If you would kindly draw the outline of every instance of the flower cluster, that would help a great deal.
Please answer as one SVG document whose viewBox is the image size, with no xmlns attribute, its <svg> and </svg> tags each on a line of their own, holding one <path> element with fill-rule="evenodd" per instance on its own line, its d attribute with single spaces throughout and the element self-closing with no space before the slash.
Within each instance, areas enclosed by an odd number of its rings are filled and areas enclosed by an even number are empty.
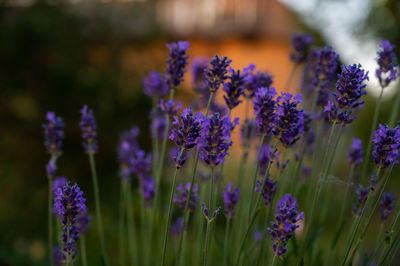
<svg viewBox="0 0 400 266">
<path fill-rule="evenodd" d="M 188 182 L 184 184 L 182 182 L 178 185 L 176 189 L 177 191 L 174 195 L 174 197 L 173 202 L 178 204 L 178 205 L 182 212 L 184 211 L 187 199 L 189 194 L 191 184 L 192 183 Z M 188 210 L 189 212 L 193 212 L 196 208 L 197 201 L 198 201 L 200 197 L 198 195 L 199 187 L 197 183 L 194 183 L 192 189 L 192 193 L 190 197 Z"/>
<path fill-rule="evenodd" d="M 357 117 L 351 115 L 354 109 L 363 105 L 364 101 L 360 101 L 361 96 L 365 95 L 366 93 L 365 89 L 366 85 L 364 82 L 365 80 L 369 80 L 368 76 L 368 72 L 366 72 L 362 69 L 360 64 L 355 65 L 341 66 L 341 74 L 338 75 L 338 80 L 336 84 L 336 92 L 333 93 L 334 98 L 333 102 L 329 100 L 327 106 L 325 106 L 324 110 L 328 117 L 329 121 L 335 121 L 346 124 L 351 122 Z"/>
<path fill-rule="evenodd" d="M 205 70 L 206 79 L 208 86 L 210 92 L 214 92 L 218 90 L 220 86 L 227 78 L 226 74 L 228 73 L 227 69 L 232 61 L 230 60 L 226 57 L 219 57 L 216 54 L 210 61 L 210 65 L 212 66 Z"/>
<path fill-rule="evenodd" d="M 181 216 L 180 216 L 171 224 L 170 228 L 170 232 L 173 236 L 178 237 L 180 235 L 182 226 L 184 221 L 183 217 Z"/>
<path fill-rule="evenodd" d="M 232 68 L 229 69 L 230 74 L 228 82 L 224 83 L 223 89 L 226 93 L 227 94 L 223 96 L 226 103 L 229 109 L 232 109 L 242 102 L 243 101 L 239 100 L 240 96 L 244 95 L 244 91 L 245 77 L 240 73 L 240 69 L 236 71 Z"/>
<path fill-rule="evenodd" d="M 97 135 L 96 122 L 93 113 L 92 109 L 89 109 L 87 105 L 84 105 L 82 109 L 80 110 L 81 114 L 81 118 L 80 125 L 79 123 L 82 133 L 82 138 L 84 139 L 83 143 L 83 147 L 84 147 L 86 152 L 90 154 L 96 153 L 98 149 L 96 137 Z"/>
<path fill-rule="evenodd" d="M 221 117 L 219 113 L 216 113 L 203 120 L 200 138 L 198 141 L 198 147 L 200 151 L 199 156 L 204 162 L 212 167 L 214 167 L 224 162 L 225 160 L 225 156 L 228 155 L 228 148 L 232 145 L 232 141 L 230 141 L 231 131 L 234 126 L 228 117 Z"/>
<path fill-rule="evenodd" d="M 353 166 L 355 169 L 361 162 L 362 164 L 364 152 L 362 148 L 362 141 L 359 139 L 353 137 L 352 139 L 352 143 L 351 148 L 349 148 L 348 158 L 349 162 L 349 164 Z"/>
<path fill-rule="evenodd" d="M 256 65 L 252 64 L 251 64 L 243 70 L 245 78 L 245 88 L 248 92 L 244 95 L 248 98 L 253 98 L 257 90 L 262 87 L 269 88 L 273 83 L 273 76 L 265 72 L 259 71 L 255 72 Z"/>
<path fill-rule="evenodd" d="M 161 140 L 163 139 L 166 127 L 166 123 L 167 123 L 165 115 L 163 114 L 159 108 L 153 108 L 150 114 L 150 118 L 151 122 L 150 127 L 151 137 L 154 139 Z"/>
<path fill-rule="evenodd" d="M 316 49 L 311 49 L 311 50 L 308 55 L 306 60 L 301 80 L 301 85 L 302 93 L 305 95 L 309 96 L 313 94 L 316 89 L 318 85 L 317 65 L 318 61 L 318 50 Z"/>
<path fill-rule="evenodd" d="M 152 71 L 149 75 L 143 78 L 142 81 L 144 89 L 143 88 L 144 93 L 150 97 L 159 98 L 164 96 L 168 94 L 169 90 L 169 87 L 166 81 L 166 79 L 164 75 L 157 71 Z"/>
<path fill-rule="evenodd" d="M 53 112 L 47 112 L 46 117 L 48 123 L 43 125 L 44 130 L 45 146 L 49 154 L 55 155 L 60 152 L 61 152 L 61 148 L 63 143 L 64 137 L 64 125 L 63 121 L 61 117 L 57 117 L 55 113 Z"/>
<path fill-rule="evenodd" d="M 247 118 L 243 124 L 242 125 L 240 131 L 240 136 L 242 141 L 242 145 L 248 145 L 254 135 L 255 135 L 257 126 L 255 120 Z"/>
<path fill-rule="evenodd" d="M 174 117 L 181 108 L 181 101 L 176 102 L 178 101 L 172 100 L 165 101 L 162 99 L 160 99 L 158 106 L 162 112 L 166 115 L 171 116 L 169 117 Z"/>
<path fill-rule="evenodd" d="M 205 58 L 201 58 L 197 57 L 193 60 L 191 68 L 192 78 L 192 86 L 194 91 L 202 95 L 206 94 L 208 99 L 209 90 L 208 89 L 205 72 L 207 68 L 208 62 L 209 61 Z"/>
<path fill-rule="evenodd" d="M 68 182 L 67 184 L 62 187 L 58 188 L 55 194 L 54 203 L 54 209 L 57 215 L 60 219 L 63 227 L 62 236 L 64 256 L 67 256 L 63 259 L 71 258 L 73 260 L 77 252 L 76 247 L 77 241 L 79 237 L 78 224 L 78 219 L 81 214 L 87 212 L 85 203 L 86 199 L 83 197 L 83 193 L 77 185 L 77 184 L 72 185 Z"/>
<path fill-rule="evenodd" d="M 174 140 L 175 144 L 182 149 L 189 150 L 195 147 L 197 143 L 199 136 L 200 136 L 201 124 L 204 119 L 202 113 L 193 114 L 192 108 L 186 108 L 180 113 L 179 117 L 175 116 L 172 124 L 173 128 L 171 129 L 171 133 L 168 139 Z"/>
<path fill-rule="evenodd" d="M 260 175 L 263 176 L 265 175 L 270 163 L 272 164 L 272 162 L 274 159 L 277 163 L 279 160 L 279 154 L 277 151 L 277 149 L 272 146 L 266 144 L 262 146 L 260 151 L 259 160 Z"/>
<path fill-rule="evenodd" d="M 383 191 L 381 202 L 380 200 L 380 204 L 381 210 L 380 208 L 381 217 L 382 221 L 388 220 L 387 219 L 393 211 L 395 206 L 395 198 L 393 192 L 388 193 L 384 192 Z"/>
<path fill-rule="evenodd" d="M 314 41 L 312 36 L 308 34 L 295 33 L 292 38 L 292 46 L 294 50 L 294 52 L 290 54 L 290 60 L 293 62 L 298 64 L 303 62 L 306 60 L 308 52 L 310 48 Z"/>
<path fill-rule="evenodd" d="M 330 97 L 330 93 L 329 88 L 333 81 L 334 81 L 337 68 L 338 65 L 337 60 L 339 59 L 339 55 L 330 47 L 325 47 L 318 50 L 317 53 L 316 63 L 314 72 L 315 74 L 313 83 L 315 87 L 319 87 L 319 90 L 317 100 L 317 105 L 321 106 L 325 106 Z"/>
<path fill-rule="evenodd" d="M 355 191 L 356 195 L 356 203 L 353 203 L 353 213 L 357 216 L 361 216 L 363 207 L 365 205 L 370 193 L 372 186 L 368 186 L 364 188 L 361 184 L 359 184 Z"/>
<path fill-rule="evenodd" d="M 139 128 L 134 126 L 128 131 L 126 131 L 121 134 L 119 145 L 117 149 L 119 164 L 120 162 L 120 177 L 129 182 L 131 179 L 132 170 L 130 166 L 131 160 L 136 154 L 138 150 L 139 146 L 138 148 L 137 138 L 139 134 Z"/>
<path fill-rule="evenodd" d="M 271 223 L 271 227 L 267 228 L 267 231 L 271 234 L 273 243 L 272 248 L 275 255 L 280 257 L 287 251 L 286 246 L 289 239 L 293 237 L 295 229 L 299 227 L 296 222 L 304 219 L 303 217 L 304 213 L 302 211 L 299 215 L 297 200 L 289 194 L 287 194 L 277 203 L 275 213 L 275 221 Z"/>
<path fill-rule="evenodd" d="M 227 219 L 231 219 L 234 217 L 235 213 L 235 207 L 239 200 L 240 189 L 238 187 L 234 188 L 233 189 L 233 184 L 229 181 L 225 189 L 222 194 L 223 195 L 224 207 L 224 212 Z"/>
<path fill-rule="evenodd" d="M 220 205 L 216 210 L 215 209 L 211 216 L 209 216 L 209 211 L 207 207 L 206 207 L 204 203 L 202 205 L 203 210 L 203 214 L 206 219 L 208 223 L 210 223 L 214 220 L 221 210 L 221 209 Z"/>
<path fill-rule="evenodd" d="M 263 185 L 264 183 L 264 186 L 262 190 L 262 194 L 261 194 L 264 200 L 264 205 L 267 206 L 272 202 L 274 196 L 277 189 L 278 188 L 276 184 L 277 182 L 273 180 L 269 179 L 269 175 L 268 175 L 265 180 L 257 180 L 257 185 L 255 189 L 255 191 L 260 191 L 260 189 Z"/>
<path fill-rule="evenodd" d="M 396 62 L 397 60 L 396 55 L 394 51 L 396 46 L 391 44 L 388 40 L 383 40 L 380 44 L 380 50 L 378 51 L 378 55 L 377 62 L 379 67 L 376 71 L 376 75 L 379 81 L 382 88 L 384 88 L 390 84 L 390 83 L 396 79 L 400 72 L 399 67 Z"/>
<path fill-rule="evenodd" d="M 304 132 L 304 111 L 297 107 L 302 101 L 302 96 L 299 94 L 294 96 L 289 93 L 282 93 L 281 96 L 278 96 L 277 101 L 276 115 L 275 126 L 273 130 L 273 134 L 277 137 L 284 146 L 290 146 L 294 144 L 300 137 Z"/>
<path fill-rule="evenodd" d="M 273 98 L 277 95 L 274 87 L 260 87 L 255 94 L 253 103 L 254 105 L 254 112 L 256 116 L 256 122 L 258 129 L 260 132 L 269 136 L 272 134 L 273 126 L 274 128 L 275 116 L 276 102 Z"/>
<path fill-rule="evenodd" d="M 153 177 L 149 175 L 140 180 L 140 184 L 139 191 L 145 201 L 145 204 L 149 204 L 152 199 L 154 198 L 155 194 L 155 182 Z"/>
<path fill-rule="evenodd" d="M 179 41 L 176 43 L 171 43 L 167 44 L 169 51 L 169 57 L 167 60 L 167 66 L 166 71 L 167 81 L 170 88 L 175 88 L 179 86 L 183 79 L 184 74 L 186 66 L 188 63 L 187 61 L 189 57 L 186 53 L 189 48 L 189 41 Z"/>
<path fill-rule="evenodd" d="M 393 164 L 398 164 L 399 153 L 400 143 L 400 127 L 398 126 L 391 128 L 387 125 L 380 124 L 378 129 L 374 132 L 373 139 L 372 138 L 373 143 L 372 156 L 376 165 L 380 167 L 385 168 Z"/>
</svg>

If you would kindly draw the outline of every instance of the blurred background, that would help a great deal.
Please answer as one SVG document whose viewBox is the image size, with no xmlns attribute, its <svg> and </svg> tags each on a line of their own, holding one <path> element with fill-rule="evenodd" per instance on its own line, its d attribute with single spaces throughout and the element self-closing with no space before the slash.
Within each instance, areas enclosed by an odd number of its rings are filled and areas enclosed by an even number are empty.
<svg viewBox="0 0 400 266">
<path fill-rule="evenodd" d="M 92 199 L 90 172 L 87 156 L 82 151 L 79 127 L 79 110 L 85 103 L 94 110 L 98 125 L 99 152 L 96 157 L 98 168 L 105 226 L 110 233 L 108 237 L 110 242 L 117 241 L 117 227 L 116 223 L 119 187 L 118 167 L 116 149 L 120 132 L 135 124 L 141 128 L 140 145 L 150 151 L 149 117 L 152 101 L 142 93 L 141 78 L 152 70 L 164 70 L 168 51 L 165 43 L 178 40 L 189 40 L 191 48 L 189 52 L 191 61 L 195 56 L 210 57 L 217 54 L 232 58 L 234 67 L 242 68 L 252 63 L 274 75 L 274 86 L 281 91 L 292 69 L 288 55 L 291 50 L 290 41 L 293 32 L 311 32 L 318 46 L 329 45 L 339 52 L 343 64 L 361 63 L 370 73 L 371 80 L 366 98 L 366 106 L 347 133 L 347 137 L 356 136 L 366 142 L 378 87 L 374 75 L 376 52 L 380 40 L 385 38 L 400 47 L 400 1 L 387 0 L 163 0 L 0 0 L 0 265 L 46 265 L 47 215 L 47 179 L 44 168 L 48 158 L 43 143 L 42 126 L 47 111 L 51 110 L 65 119 L 66 137 L 58 172 L 79 183 L 88 199 Z M 395 84 L 385 91 L 384 102 L 379 121 L 384 123 L 389 115 L 394 93 L 399 85 Z M 350 138 L 341 142 L 338 166 L 335 174 L 344 176 L 346 172 L 346 154 Z M 190 88 L 189 73 L 177 96 L 187 105 L 194 93 Z M 399 193 L 399 168 L 392 177 Z M 294 91 L 300 89 L 295 80 L 289 90 Z M 243 109 L 238 108 L 232 116 L 241 116 Z M 235 158 L 239 145 L 234 145 L 232 153 Z M 93 200 L 88 200 L 89 208 L 93 210 Z"/>
</svg>

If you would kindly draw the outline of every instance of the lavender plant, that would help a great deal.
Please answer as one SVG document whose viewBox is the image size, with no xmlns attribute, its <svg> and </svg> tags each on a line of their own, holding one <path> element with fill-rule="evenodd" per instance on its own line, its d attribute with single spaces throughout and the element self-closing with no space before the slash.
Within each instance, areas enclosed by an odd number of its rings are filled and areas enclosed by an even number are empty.
<svg viewBox="0 0 400 266">
<path fill-rule="evenodd" d="M 374 115 L 369 148 L 364 152 L 362 140 L 353 137 L 347 155 L 341 151 L 340 141 L 352 132 L 353 122 L 363 107 L 369 75 L 360 64 L 341 65 L 337 76 L 339 55 L 333 48 L 312 48 L 313 38 L 307 34 L 295 34 L 292 40 L 293 50 L 289 57 L 295 69 L 302 70 L 301 94 L 285 92 L 291 83 L 291 74 L 283 91 L 273 87 L 273 76 L 267 72 L 259 70 L 252 63 L 242 70 L 230 68 L 231 61 L 227 57 L 197 58 L 191 64 L 192 79 L 190 84 L 200 101 L 182 102 L 174 98 L 177 88 L 185 85 L 184 78 L 188 63 L 188 42 L 181 41 L 167 45 L 169 51 L 165 73 L 153 71 L 143 79 L 143 92 L 153 100 L 149 134 L 152 140 L 152 153 L 146 150 L 147 145 L 138 140 L 140 129 L 135 126 L 122 133 L 117 148 L 120 180 L 118 250 L 106 250 L 105 239 L 113 239 L 113 226 L 103 228 L 99 190 L 94 155 L 100 151 L 97 141 L 97 126 L 92 110 L 85 105 L 81 110 L 81 127 L 84 151 L 89 157 L 92 177 L 97 226 L 104 264 L 117 264 L 114 258 L 106 256 L 119 252 L 119 265 L 214 265 L 222 263 L 226 265 L 330 265 L 363 264 L 362 259 L 371 264 L 386 265 L 396 256 L 400 239 L 398 231 L 400 212 L 395 202 L 396 192 L 387 192 L 392 171 L 399 164 L 400 152 L 400 127 L 381 122 L 376 130 L 378 106 Z M 57 175 L 57 164 L 64 138 L 63 120 L 50 111 L 44 126 L 45 146 L 51 157 L 45 168 L 49 181 L 49 258 L 54 265 L 69 264 L 80 259 L 84 266 L 95 260 L 86 257 L 85 235 L 90 233 L 91 216 L 87 212 L 86 203 L 80 188 Z M 383 40 L 378 51 L 376 74 L 382 91 L 399 76 L 394 45 Z M 62 239 L 54 248 L 52 217 L 53 213 L 60 220 Z M 244 102 L 244 120 L 232 119 L 232 110 Z M 380 216 L 378 233 L 370 229 L 376 215 Z M 331 171 L 336 164 L 336 153 L 347 160 L 338 162 L 342 169 Z M 235 134 L 240 134 L 240 151 L 234 148 Z M 374 169 L 368 173 L 370 156 L 375 164 Z M 337 207 L 339 216 L 329 220 Z M 173 172 L 172 181 L 166 178 L 172 168 Z M 217 93 L 222 99 L 224 105 L 218 103 Z M 335 191 L 335 201 L 331 200 L 331 191 Z M 164 160 L 167 150 L 171 160 Z M 206 202 L 201 208 L 197 207 L 198 202 Z M 372 174 L 371 180 L 367 183 L 364 179 Z M 222 210 L 224 217 L 216 219 Z M 352 190 L 354 198 L 353 205 L 350 197 Z M 329 239 L 330 249 L 324 244 Z M 330 233 L 332 223 L 335 231 Z M 296 68 L 303 63 L 305 68 Z"/>
</svg>

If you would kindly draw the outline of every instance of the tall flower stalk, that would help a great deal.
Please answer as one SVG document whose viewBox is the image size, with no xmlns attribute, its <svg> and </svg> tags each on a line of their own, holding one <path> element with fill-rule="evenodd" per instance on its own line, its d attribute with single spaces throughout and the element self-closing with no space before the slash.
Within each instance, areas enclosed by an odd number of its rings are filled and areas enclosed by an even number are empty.
<svg viewBox="0 0 400 266">
<path fill-rule="evenodd" d="M 383 93 L 385 88 L 392 82 L 397 78 L 400 72 L 399 67 L 396 61 L 397 59 L 394 51 L 396 47 L 389 42 L 390 41 L 384 40 L 380 42 L 380 49 L 378 52 L 378 57 L 377 59 L 378 67 L 375 74 L 378 79 L 381 88 L 380 93 L 375 106 L 374 114 L 371 126 L 369 140 L 364 158 L 364 163 L 363 165 L 361 177 L 364 182 L 368 168 L 369 156 L 372 146 L 372 138 L 378 122 L 378 117 L 380 110 Z"/>
<path fill-rule="evenodd" d="M 64 137 L 64 124 L 62 118 L 56 116 L 54 112 L 49 112 L 46 114 L 47 124 L 43 124 L 45 142 L 44 143 L 48 153 L 52 156 L 46 166 L 46 171 L 49 184 L 48 185 L 48 248 L 49 246 L 48 252 L 50 263 L 53 266 L 53 215 L 52 211 L 53 197 L 53 181 L 57 167 L 56 162 L 58 158 L 61 154 L 61 148 L 63 143 Z"/>
<path fill-rule="evenodd" d="M 83 143 L 82 143 L 86 153 L 88 154 L 90 166 L 92 177 L 93 188 L 94 190 L 95 206 L 98 229 L 102 253 L 103 258 L 105 265 L 108 265 L 108 259 L 106 249 L 102 219 L 101 210 L 100 197 L 96 167 L 95 163 L 94 156 L 98 149 L 97 140 L 97 128 L 95 119 L 92 110 L 87 107 L 87 105 L 84 105 L 80 112 L 81 112 L 81 120 L 79 125 L 81 129 L 82 133 Z"/>
</svg>

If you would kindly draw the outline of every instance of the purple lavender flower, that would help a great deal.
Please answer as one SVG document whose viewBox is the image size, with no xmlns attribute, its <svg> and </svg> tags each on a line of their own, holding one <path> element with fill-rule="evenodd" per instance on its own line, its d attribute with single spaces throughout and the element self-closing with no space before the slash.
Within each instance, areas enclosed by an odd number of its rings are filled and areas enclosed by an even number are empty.
<svg viewBox="0 0 400 266">
<path fill-rule="evenodd" d="M 53 246 L 52 251 L 54 252 L 52 253 L 53 259 L 53 265 L 56 266 L 62 266 L 65 259 L 64 260 L 64 255 L 62 249 L 58 246 Z"/>
<path fill-rule="evenodd" d="M 132 173 L 136 175 L 139 179 L 142 179 L 147 177 L 152 168 L 152 156 L 150 153 L 146 154 L 143 150 L 137 149 L 134 156 L 131 157 L 129 162 L 129 166 Z"/>
<path fill-rule="evenodd" d="M 163 113 L 171 117 L 175 116 L 179 109 L 180 110 L 181 108 L 181 101 L 176 102 L 175 100 L 169 100 L 164 102 L 163 98 L 162 100 L 161 98 L 158 106 Z"/>
<path fill-rule="evenodd" d="M 273 180 L 269 179 L 269 175 L 268 175 L 265 180 L 264 187 L 261 194 L 264 200 L 264 205 L 267 206 L 271 203 L 272 203 L 273 198 L 277 189 L 277 182 Z M 255 189 L 256 192 L 260 191 L 260 188 L 263 184 L 263 180 L 257 180 L 257 185 Z"/>
<path fill-rule="evenodd" d="M 376 71 L 376 75 L 379 80 L 381 87 L 383 88 L 387 87 L 390 83 L 396 79 L 400 71 L 398 67 L 396 55 L 394 51 L 396 46 L 391 44 L 388 40 L 383 40 L 380 44 L 380 50 L 378 51 L 378 55 L 377 62 L 379 67 Z"/>
<path fill-rule="evenodd" d="M 167 123 L 165 115 L 163 114 L 159 108 L 155 108 L 151 111 L 150 116 L 151 123 L 150 128 L 151 136 L 153 139 L 162 140 L 164 136 L 164 134 L 166 127 L 166 123 Z"/>
<path fill-rule="evenodd" d="M 255 242 L 259 242 L 261 241 L 263 236 L 262 232 L 258 229 L 257 228 L 254 232 L 254 240 Z"/>
<path fill-rule="evenodd" d="M 311 49 L 311 50 L 308 55 L 306 60 L 301 82 L 301 89 L 303 94 L 308 96 L 314 93 L 318 85 L 318 78 L 317 69 L 319 50 L 317 49 Z"/>
<path fill-rule="evenodd" d="M 223 96 L 226 103 L 229 109 L 231 109 L 231 110 L 242 102 L 243 101 L 239 100 L 240 96 L 244 95 L 244 91 L 245 77 L 240 73 L 240 69 L 236 71 L 232 68 L 229 69 L 230 74 L 228 82 L 224 83 L 223 89 L 226 93 L 227 94 Z"/>
<path fill-rule="evenodd" d="M 83 144 L 84 148 L 87 153 L 92 153 L 92 154 L 96 153 L 98 149 L 96 137 L 97 135 L 95 118 L 94 118 L 92 109 L 89 109 L 87 105 L 84 105 L 82 109 L 80 111 L 82 116 L 81 118 L 80 125 L 79 123 L 82 133 L 82 138 L 84 139 Z"/>
<path fill-rule="evenodd" d="M 362 148 L 362 141 L 359 139 L 353 137 L 352 140 L 352 144 L 350 149 L 349 150 L 348 156 L 349 164 L 353 166 L 355 169 L 363 160 L 363 156 L 364 152 Z"/>
<path fill-rule="evenodd" d="M 169 51 L 169 57 L 167 60 L 167 66 L 166 71 L 167 81 L 170 88 L 175 88 L 179 86 L 182 81 L 189 56 L 187 56 L 187 51 L 189 48 L 189 41 L 179 41 L 176 43 L 171 43 L 167 44 Z"/>
<path fill-rule="evenodd" d="M 120 171 L 120 176 L 126 181 L 130 181 L 132 172 L 130 165 L 131 164 L 131 160 L 136 154 L 139 148 L 139 146 L 137 142 L 137 138 L 139 134 L 139 128 L 133 126 L 129 131 L 125 131 L 121 134 L 120 141 L 119 145 L 117 149 L 118 154 L 118 158 L 120 165 L 121 170 Z"/>
<path fill-rule="evenodd" d="M 209 211 L 207 207 L 206 207 L 204 203 L 202 205 L 203 210 L 203 214 L 206 219 L 209 223 L 212 222 L 219 213 L 221 209 L 221 206 L 220 206 L 215 210 L 214 211 L 211 216 L 210 218 L 209 213 Z"/>
<path fill-rule="evenodd" d="M 86 214 L 88 213 L 83 213 L 78 217 L 77 222 L 77 227 L 79 235 L 81 236 L 85 235 L 89 228 L 91 223 L 92 217 L 93 216 Z"/>
<path fill-rule="evenodd" d="M 329 100 L 330 96 L 329 88 L 335 78 L 335 74 L 337 69 L 339 56 L 332 48 L 328 47 L 321 48 L 317 52 L 317 60 L 314 73 L 315 73 L 314 80 L 313 82 L 315 87 L 319 87 L 319 91 L 317 99 L 317 105 L 321 106 L 325 106 Z"/>
<path fill-rule="evenodd" d="M 255 97 L 253 101 L 254 106 L 254 110 L 256 117 L 256 122 L 258 129 L 260 132 L 269 136 L 272 134 L 273 126 L 274 128 L 275 116 L 276 102 L 273 98 L 277 95 L 274 87 L 267 88 L 265 87 L 260 87 L 255 93 Z"/>
<path fill-rule="evenodd" d="M 153 177 L 152 176 L 149 176 L 145 177 L 140 180 L 140 184 L 139 191 L 144 199 L 146 204 L 150 204 L 148 203 L 154 198 L 155 194 L 155 182 Z"/>
<path fill-rule="evenodd" d="M 269 165 L 270 161 L 270 160 L 278 162 L 279 160 L 279 153 L 277 153 L 277 149 L 272 146 L 266 144 L 264 145 L 263 145 L 260 151 L 259 161 L 260 173 L 261 176 L 264 176 Z"/>
<path fill-rule="evenodd" d="M 294 33 L 292 39 L 292 46 L 294 50 L 294 52 L 290 54 L 290 60 L 293 62 L 298 64 L 303 62 L 306 60 L 308 52 L 313 42 L 314 41 L 312 36 L 308 34 L 296 33 Z"/>
<path fill-rule="evenodd" d="M 208 86 L 210 92 L 214 92 L 218 90 L 220 86 L 227 78 L 226 73 L 227 75 L 227 69 L 232 61 L 230 60 L 226 57 L 218 57 L 218 55 L 216 55 L 210 60 L 210 65 L 212 66 L 205 70 L 205 74 Z"/>
<path fill-rule="evenodd" d="M 357 217 L 361 216 L 363 207 L 365 205 L 369 195 L 370 190 L 371 192 L 371 188 L 372 187 L 368 186 L 364 188 L 361 184 L 359 184 L 355 191 L 356 195 L 356 203 L 353 203 L 353 211 L 354 215 L 359 216 Z"/>
<path fill-rule="evenodd" d="M 365 95 L 366 93 L 365 89 L 366 85 L 364 82 L 365 80 L 369 80 L 368 75 L 368 71 L 365 72 L 361 67 L 360 63 L 357 65 L 355 64 L 346 66 L 342 65 L 341 68 L 341 74 L 338 75 L 338 79 L 336 85 L 336 91 L 334 95 L 336 102 L 341 109 L 346 108 L 355 108 L 364 103 L 364 101 L 360 101 L 361 96 Z"/>
<path fill-rule="evenodd" d="M 55 177 L 55 173 L 57 169 L 56 162 L 57 161 L 53 158 L 51 159 L 50 159 L 46 166 L 46 170 L 47 176 L 49 179 L 53 179 Z"/>
<path fill-rule="evenodd" d="M 272 248 L 275 256 L 281 257 L 287 251 L 286 246 L 289 239 L 293 237 L 295 230 L 300 226 L 296 224 L 299 220 L 304 220 L 303 215 L 305 214 L 302 212 L 298 215 L 298 207 L 297 200 L 289 194 L 285 194 L 276 205 L 275 216 L 274 216 L 276 221 L 271 222 L 271 227 L 267 228 L 267 231 L 271 234 L 273 243 Z"/>
<path fill-rule="evenodd" d="M 150 97 L 159 98 L 164 96 L 168 94 L 169 90 L 169 87 L 166 81 L 166 79 L 164 75 L 157 71 L 153 71 L 147 76 L 142 79 L 144 93 Z"/>
<path fill-rule="evenodd" d="M 59 187 L 60 188 L 61 188 L 65 186 L 67 182 L 67 181 L 66 177 L 62 176 L 63 177 L 58 177 L 53 180 L 52 186 L 52 190 L 55 195 L 56 193 Z"/>
<path fill-rule="evenodd" d="M 192 87 L 194 91 L 202 95 L 206 94 L 208 99 L 208 97 L 209 91 L 206 79 L 205 71 L 206 71 L 208 63 L 208 58 L 203 58 L 197 57 L 193 60 L 191 69 L 192 77 Z"/>
<path fill-rule="evenodd" d="M 175 167 L 179 169 L 184 165 L 188 158 L 188 151 L 184 149 L 180 155 L 181 148 L 175 146 L 170 149 L 170 158 Z"/>
<path fill-rule="evenodd" d="M 357 117 L 352 115 L 355 108 L 359 109 L 365 102 L 360 100 L 361 96 L 366 94 L 364 81 L 368 79 L 368 72 L 364 72 L 360 65 L 353 64 L 355 65 L 341 66 L 342 71 L 340 75 L 338 75 L 338 80 L 336 84 L 336 92 L 332 94 L 334 97 L 334 101 L 328 100 L 327 104 L 324 108 L 324 112 L 325 112 L 329 121 L 334 121 L 346 124 L 351 122 Z"/>
<path fill-rule="evenodd" d="M 48 123 L 41 126 L 44 128 L 44 135 L 45 141 L 44 143 L 48 153 L 54 155 L 61 152 L 61 148 L 63 143 L 64 137 L 64 125 L 63 121 L 61 117 L 56 117 L 56 114 L 53 112 L 47 112 L 46 117 Z"/>
<path fill-rule="evenodd" d="M 198 139 L 200 135 L 201 124 L 204 119 L 202 113 L 193 114 L 192 108 L 186 108 L 180 113 L 179 117 L 177 116 L 174 117 L 174 121 L 172 123 L 173 128 L 171 129 L 171 133 L 168 139 L 174 140 L 177 146 L 183 149 L 188 150 L 194 148 L 197 144 Z"/>
<path fill-rule="evenodd" d="M 213 99 L 211 102 L 210 107 L 210 114 L 213 114 L 218 113 L 222 116 L 224 116 L 228 114 L 228 109 L 225 105 L 217 103 L 218 102 Z"/>
<path fill-rule="evenodd" d="M 85 203 L 86 199 L 83 197 L 83 193 L 77 185 L 77 184 L 72 185 L 72 187 L 69 182 L 61 188 L 59 187 L 55 193 L 54 204 L 54 208 L 58 217 L 60 217 L 61 222 L 63 227 L 62 235 L 62 239 L 64 244 L 63 250 L 66 257 L 64 259 L 70 258 L 73 260 L 77 252 L 76 248 L 76 244 L 79 237 L 79 232 L 77 226 L 78 218 L 80 214 L 88 212 L 87 211 Z"/>
<path fill-rule="evenodd" d="M 183 216 L 179 216 L 171 225 L 170 228 L 170 232 L 173 236 L 178 237 L 180 235 L 183 222 L 184 222 Z"/>
<path fill-rule="evenodd" d="M 219 113 L 215 113 L 215 114 L 204 119 L 202 126 L 200 137 L 198 141 L 198 147 L 200 151 L 199 156 L 204 162 L 212 167 L 214 167 L 224 162 L 225 160 L 225 156 L 228 155 L 228 148 L 232 145 L 232 141 L 230 141 L 231 131 L 233 126 L 229 118 L 230 117 L 221 117 Z"/>
<path fill-rule="evenodd" d="M 388 193 L 384 192 L 383 191 L 381 202 L 380 200 L 380 204 L 381 210 L 380 208 L 381 217 L 382 221 L 388 220 L 387 219 L 393 211 L 395 206 L 395 198 L 393 192 Z"/>
<path fill-rule="evenodd" d="M 178 204 L 179 208 L 183 211 L 184 211 L 186 203 L 189 193 L 191 182 L 186 182 L 188 183 L 181 183 L 177 186 L 175 195 L 174 196 L 173 202 Z M 197 201 L 198 201 L 200 197 L 198 195 L 199 186 L 196 182 L 194 185 L 193 183 L 192 193 L 190 197 L 188 210 L 189 212 L 193 212 L 196 208 Z"/>
<path fill-rule="evenodd" d="M 379 127 L 374 133 L 372 141 L 374 143 L 372 151 L 372 156 L 376 165 L 380 167 L 385 168 L 393 164 L 398 164 L 400 141 L 400 130 L 399 126 L 392 128 L 385 124 L 386 125 L 379 124 Z"/>
<path fill-rule="evenodd" d="M 244 68 L 243 72 L 245 77 L 245 88 L 247 92 L 245 95 L 248 98 L 253 98 L 257 90 L 262 87 L 269 88 L 273 83 L 273 76 L 265 72 L 259 71 L 255 72 L 256 67 L 254 64 L 250 64 L 248 67 Z"/>
<path fill-rule="evenodd" d="M 249 143 L 250 141 L 251 143 L 252 138 L 256 132 L 256 129 L 257 125 L 255 120 L 253 119 L 248 119 L 248 117 L 242 125 L 240 131 L 240 137 L 242 141 L 242 146 L 248 145 Z"/>
<path fill-rule="evenodd" d="M 226 187 L 226 188 L 223 192 L 224 209 L 225 215 L 227 219 L 231 219 L 234 217 L 235 213 L 235 207 L 239 200 L 240 189 L 237 187 L 233 189 L 233 184 L 229 181 Z"/>
<path fill-rule="evenodd" d="M 304 112 L 302 109 L 298 109 L 297 105 L 298 105 L 302 102 L 302 98 L 301 93 L 293 97 L 293 95 L 289 93 L 282 93 L 277 99 L 278 105 L 277 103 L 275 126 L 273 130 L 273 134 L 278 138 L 283 145 L 287 147 L 293 145 L 300 137 L 304 132 Z"/>
</svg>

